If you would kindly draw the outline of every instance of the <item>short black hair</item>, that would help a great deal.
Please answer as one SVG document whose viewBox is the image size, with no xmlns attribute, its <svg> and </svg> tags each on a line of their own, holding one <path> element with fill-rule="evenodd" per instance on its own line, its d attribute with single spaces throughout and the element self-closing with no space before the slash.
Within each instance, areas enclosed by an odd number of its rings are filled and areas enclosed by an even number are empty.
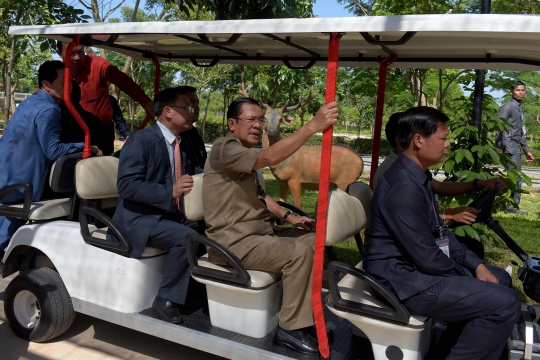
<svg viewBox="0 0 540 360">
<path fill-rule="evenodd" d="M 449 121 L 448 116 L 439 110 L 431 107 L 423 106 L 411 108 L 400 114 L 398 122 L 398 139 L 401 145 L 405 150 L 409 146 L 415 134 L 419 134 L 424 137 L 428 138 L 436 132 L 440 123 L 445 123 Z"/>
<path fill-rule="evenodd" d="M 392 148 L 395 148 L 396 144 L 396 138 L 398 135 L 398 124 L 399 118 L 402 113 L 401 112 L 397 112 L 393 114 L 392 114 L 389 119 L 386 125 L 385 130 L 386 137 Z"/>
<path fill-rule="evenodd" d="M 184 95 L 187 93 L 177 87 L 174 88 L 168 88 L 161 91 L 155 96 L 153 109 L 156 116 L 159 117 L 163 111 L 163 109 L 167 106 L 173 105 L 176 101 L 180 95 Z"/>
<path fill-rule="evenodd" d="M 513 90 L 517 87 L 522 85 L 526 87 L 526 85 L 523 81 L 519 80 L 517 80 L 512 84 L 511 89 L 512 90 Z"/>
<path fill-rule="evenodd" d="M 38 86 L 41 90 L 43 81 L 47 81 L 51 83 L 58 78 L 57 70 L 61 70 L 64 69 L 64 63 L 60 61 L 56 60 L 49 60 L 51 61 L 46 61 L 39 67 L 38 72 Z"/>
<path fill-rule="evenodd" d="M 229 105 L 227 113 L 227 119 L 234 118 L 237 124 L 239 122 L 238 117 L 242 112 L 242 108 L 244 104 L 250 104 L 255 105 L 261 107 L 261 104 L 256 100 L 252 98 L 246 97 L 243 98 L 239 98 L 235 100 Z"/>
<path fill-rule="evenodd" d="M 185 92 L 186 93 L 196 93 L 197 91 L 198 90 L 194 87 L 186 85 L 182 85 L 184 86 L 178 86 L 177 89 L 178 89 Z"/>
</svg>

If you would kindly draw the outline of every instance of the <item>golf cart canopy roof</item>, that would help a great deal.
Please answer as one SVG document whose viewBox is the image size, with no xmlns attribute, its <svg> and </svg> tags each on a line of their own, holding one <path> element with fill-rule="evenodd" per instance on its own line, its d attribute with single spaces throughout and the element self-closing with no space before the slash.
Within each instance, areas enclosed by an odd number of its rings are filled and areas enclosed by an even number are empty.
<svg viewBox="0 0 540 360">
<path fill-rule="evenodd" d="M 27 26 L 14 26 L 9 29 L 11 35 L 35 35 L 57 40 L 69 41 L 77 35 L 81 35 L 81 43 L 126 54 L 138 59 L 153 59 L 156 53 L 160 61 L 191 62 L 197 66 L 212 65 L 218 63 L 264 65 L 286 65 L 292 68 L 306 68 L 313 65 L 327 66 L 329 32 L 344 33 L 340 43 L 339 66 L 368 67 L 379 67 L 379 62 L 390 55 L 397 55 L 398 59 L 391 67 L 410 68 L 465 68 L 507 70 L 540 70 L 540 16 L 532 15 L 455 14 L 451 15 L 416 15 L 369 17 L 205 21 L 193 21 L 130 23 L 97 23 Z"/>
</svg>

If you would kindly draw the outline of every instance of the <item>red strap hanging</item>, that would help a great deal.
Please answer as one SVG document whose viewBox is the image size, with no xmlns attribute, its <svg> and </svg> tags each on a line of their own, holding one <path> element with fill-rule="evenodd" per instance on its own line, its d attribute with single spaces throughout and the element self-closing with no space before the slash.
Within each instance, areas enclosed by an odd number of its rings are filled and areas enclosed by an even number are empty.
<svg viewBox="0 0 540 360">
<path fill-rule="evenodd" d="M 322 357 L 326 359 L 330 358 L 330 352 L 326 330 L 326 325 L 324 317 L 321 292 L 322 292 L 322 283 L 327 222 L 328 198 L 328 193 L 330 181 L 330 173 L 333 129 L 333 125 L 323 131 L 321 160 L 316 229 L 316 240 L 313 266 L 312 289 L 312 303 L 315 323 L 318 341 L 319 351 Z M 329 103 L 335 101 L 337 76 L 339 53 L 339 44 L 342 34 L 336 33 L 332 33 L 330 38 L 328 60 L 325 103 Z"/>
<path fill-rule="evenodd" d="M 73 105 L 70 98 L 71 90 L 71 83 L 72 77 L 71 75 L 72 51 L 74 47 L 80 45 L 80 36 L 76 36 L 75 40 L 72 41 L 67 47 L 64 61 L 65 65 L 64 74 L 64 101 L 68 109 L 79 125 L 82 129 L 85 135 L 85 139 L 84 141 L 85 145 L 83 155 L 83 159 L 87 158 L 91 156 L 91 137 L 90 132 L 86 124 L 78 112 Z"/>
<path fill-rule="evenodd" d="M 380 152 L 381 135 L 382 123 L 382 119 L 384 108 L 387 73 L 388 66 L 395 62 L 397 59 L 397 55 L 391 55 L 381 61 L 380 64 L 378 86 L 377 102 L 375 115 L 374 134 L 372 157 L 370 175 L 370 186 L 373 190 L 373 182 L 375 173 L 378 167 L 378 163 Z"/>
<path fill-rule="evenodd" d="M 156 72 L 155 71 L 154 92 L 154 97 L 159 93 L 160 77 L 160 62 L 158 61 L 158 57 L 157 53 L 154 53 L 154 56 L 153 61 L 155 66 Z M 148 115 L 147 115 L 144 120 L 138 128 L 138 130 L 141 130 L 145 128 L 147 124 L 151 119 L 152 118 Z"/>
</svg>

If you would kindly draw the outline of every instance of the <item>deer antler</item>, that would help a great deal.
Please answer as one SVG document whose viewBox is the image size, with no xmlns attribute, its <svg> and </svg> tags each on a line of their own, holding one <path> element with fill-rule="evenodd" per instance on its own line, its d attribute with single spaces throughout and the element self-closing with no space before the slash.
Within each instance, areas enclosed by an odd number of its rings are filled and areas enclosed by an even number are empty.
<svg viewBox="0 0 540 360">
<path fill-rule="evenodd" d="M 247 88 L 245 85 L 245 80 L 244 75 L 245 77 L 244 67 L 245 66 L 241 65 L 241 80 L 242 80 L 240 92 L 244 97 L 251 98 L 256 98 L 256 92 L 253 93 L 253 96 L 251 96 L 250 91 L 250 87 L 248 86 Z"/>
<path fill-rule="evenodd" d="M 283 113 L 284 113 L 296 110 L 301 107 L 305 106 L 308 102 L 315 98 L 315 94 L 314 96 L 312 90 L 312 87 L 308 96 L 303 102 L 300 97 L 299 102 L 299 103 L 295 105 L 287 107 L 287 105 L 286 104 L 283 108 Z"/>
</svg>

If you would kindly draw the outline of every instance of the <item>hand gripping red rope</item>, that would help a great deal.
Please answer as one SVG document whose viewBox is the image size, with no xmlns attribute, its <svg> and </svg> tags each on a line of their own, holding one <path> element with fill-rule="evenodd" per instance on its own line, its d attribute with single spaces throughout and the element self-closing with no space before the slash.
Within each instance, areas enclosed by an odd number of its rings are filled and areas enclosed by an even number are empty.
<svg viewBox="0 0 540 360">
<path fill-rule="evenodd" d="M 68 109 L 79 125 L 82 129 L 85 135 L 85 145 L 83 155 L 83 159 L 87 158 L 91 156 L 91 137 L 90 132 L 86 124 L 82 118 L 73 105 L 70 98 L 71 90 L 71 83 L 72 79 L 71 72 L 71 62 L 72 51 L 74 47 L 80 45 L 80 36 L 76 36 L 76 39 L 71 42 L 68 46 L 66 50 L 65 60 L 64 61 L 65 65 L 64 74 L 64 101 Z"/>
<path fill-rule="evenodd" d="M 156 52 L 154 55 L 153 61 L 155 65 L 156 71 L 155 75 L 154 88 L 154 97 L 159 93 L 160 79 L 160 64 L 158 60 L 158 56 Z M 147 124 L 151 119 L 149 115 L 147 115 L 144 120 L 138 128 L 138 130 L 141 130 L 145 128 Z"/>
<path fill-rule="evenodd" d="M 314 318 L 317 334 L 319 350 L 322 357 L 326 359 L 330 358 L 330 352 L 326 330 L 326 325 L 324 317 L 321 292 L 322 292 L 322 283 L 326 234 L 327 222 L 328 198 L 328 194 L 330 179 L 331 153 L 332 149 L 333 125 L 323 131 L 320 175 L 320 182 L 319 186 L 316 231 L 316 240 L 313 265 L 312 290 L 312 303 Z M 336 33 L 332 33 L 330 38 L 328 60 L 325 103 L 329 103 L 335 101 L 338 63 L 339 55 L 339 44 L 342 34 Z"/>
</svg>

